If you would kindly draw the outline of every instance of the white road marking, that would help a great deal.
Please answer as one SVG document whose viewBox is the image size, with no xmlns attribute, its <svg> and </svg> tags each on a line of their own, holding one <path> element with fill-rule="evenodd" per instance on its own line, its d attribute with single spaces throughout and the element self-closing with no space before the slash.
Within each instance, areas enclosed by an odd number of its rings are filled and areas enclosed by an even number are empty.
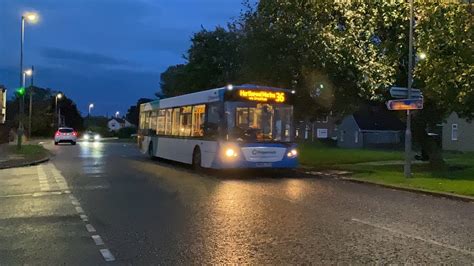
<svg viewBox="0 0 474 266">
<path fill-rule="evenodd" d="M 89 221 L 87 215 L 81 214 L 80 215 L 80 219 L 81 217 L 82 221 L 87 222 Z"/>
<path fill-rule="evenodd" d="M 70 194 L 69 197 L 71 200 L 77 200 L 74 195 Z"/>
<path fill-rule="evenodd" d="M 115 261 L 115 257 L 112 254 L 109 249 L 100 249 L 100 251 L 105 261 L 109 262 L 111 261 Z"/>
<path fill-rule="evenodd" d="M 79 206 L 76 206 L 75 208 L 78 213 L 84 213 L 83 209 Z"/>
<path fill-rule="evenodd" d="M 69 194 L 72 192 L 69 190 L 65 190 L 64 193 Z"/>
<path fill-rule="evenodd" d="M 95 228 L 90 224 L 86 224 L 86 228 L 88 232 L 96 232 Z"/>
<path fill-rule="evenodd" d="M 71 200 L 72 204 L 76 206 L 80 206 L 80 203 L 76 200 L 72 200 L 72 202 Z"/>
<path fill-rule="evenodd" d="M 92 235 L 92 239 L 94 240 L 95 244 L 99 246 L 100 245 L 104 245 L 104 243 L 102 239 L 99 235 Z"/>
<path fill-rule="evenodd" d="M 437 241 L 429 239 L 422 238 L 422 237 L 410 234 L 400 231 L 399 230 L 390 228 L 380 225 L 354 218 L 350 219 L 355 222 L 359 223 L 373 227 L 387 231 L 394 234 L 399 235 L 417 240 L 442 247 L 457 251 L 461 253 L 469 255 L 474 256 L 474 252 L 469 250 L 467 250 L 454 246 L 447 244 L 441 243 Z"/>
</svg>

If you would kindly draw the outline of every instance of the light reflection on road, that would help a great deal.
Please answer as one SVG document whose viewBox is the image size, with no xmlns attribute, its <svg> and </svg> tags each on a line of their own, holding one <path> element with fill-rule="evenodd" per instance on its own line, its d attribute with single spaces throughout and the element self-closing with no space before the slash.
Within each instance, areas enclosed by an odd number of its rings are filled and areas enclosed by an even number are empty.
<svg viewBox="0 0 474 266">
<path fill-rule="evenodd" d="M 82 167 L 85 174 L 94 175 L 99 175 L 104 173 L 104 153 L 105 145 L 100 142 L 82 142 L 78 145 L 80 145 L 80 153 L 78 157 L 83 158 L 82 163 Z"/>
</svg>

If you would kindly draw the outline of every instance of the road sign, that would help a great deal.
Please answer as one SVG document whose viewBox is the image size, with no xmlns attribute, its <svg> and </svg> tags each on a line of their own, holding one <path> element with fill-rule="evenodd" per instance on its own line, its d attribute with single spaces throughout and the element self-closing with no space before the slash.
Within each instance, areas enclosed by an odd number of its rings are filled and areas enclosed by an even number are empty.
<svg viewBox="0 0 474 266">
<path fill-rule="evenodd" d="M 386 103 L 387 108 L 390 110 L 414 110 L 423 109 L 423 99 L 402 99 L 398 100 L 391 100 Z"/>
<path fill-rule="evenodd" d="M 391 87 L 390 89 L 390 93 L 393 98 L 403 99 L 407 99 L 408 97 L 408 88 L 400 87 Z M 411 92 L 411 99 L 419 99 L 424 97 L 419 89 L 413 89 L 412 87 Z"/>
</svg>

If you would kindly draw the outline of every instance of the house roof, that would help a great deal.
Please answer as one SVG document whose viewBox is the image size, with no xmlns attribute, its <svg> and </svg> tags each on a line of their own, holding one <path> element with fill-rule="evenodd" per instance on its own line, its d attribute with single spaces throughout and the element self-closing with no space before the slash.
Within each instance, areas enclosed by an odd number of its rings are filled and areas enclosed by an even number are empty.
<svg viewBox="0 0 474 266">
<path fill-rule="evenodd" d="M 405 125 L 394 113 L 389 111 L 384 108 L 380 107 L 373 107 L 365 110 L 361 110 L 354 113 L 353 116 L 357 124 L 361 130 L 366 130 L 389 131 L 400 131 L 405 129 Z"/>
<path fill-rule="evenodd" d="M 121 118 L 113 118 L 108 121 L 110 121 L 114 120 L 117 121 L 117 122 L 122 124 L 126 122 L 126 120 Z"/>
</svg>

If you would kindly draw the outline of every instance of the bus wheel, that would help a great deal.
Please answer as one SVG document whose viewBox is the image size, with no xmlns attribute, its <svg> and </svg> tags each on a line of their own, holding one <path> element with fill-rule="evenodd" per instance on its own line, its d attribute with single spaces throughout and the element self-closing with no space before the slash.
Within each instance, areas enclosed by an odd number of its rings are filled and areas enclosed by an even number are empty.
<svg viewBox="0 0 474 266">
<path fill-rule="evenodd" d="M 153 151 L 153 144 L 151 141 L 148 148 L 148 155 L 150 158 L 154 158 Z"/>
<path fill-rule="evenodd" d="M 201 153 L 199 148 L 197 147 L 194 149 L 192 161 L 192 165 L 195 171 L 200 171 L 202 170 L 201 161 Z"/>
</svg>

